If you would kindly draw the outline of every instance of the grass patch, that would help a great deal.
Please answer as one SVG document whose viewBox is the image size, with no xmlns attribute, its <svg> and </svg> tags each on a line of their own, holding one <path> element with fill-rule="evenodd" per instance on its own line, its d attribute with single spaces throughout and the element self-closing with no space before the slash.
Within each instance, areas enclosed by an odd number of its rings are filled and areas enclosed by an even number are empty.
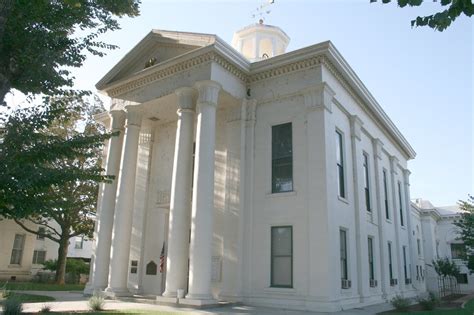
<svg viewBox="0 0 474 315">
<path fill-rule="evenodd" d="M 29 303 L 44 302 L 48 302 L 55 301 L 55 298 L 47 296 L 39 295 L 27 294 L 19 293 L 15 293 L 11 292 L 13 293 L 9 293 L 8 298 L 13 298 L 17 299 L 23 303 Z"/>
<path fill-rule="evenodd" d="M 121 314 L 143 314 L 164 315 L 175 315 L 180 314 L 184 315 L 188 313 L 178 312 L 168 312 L 164 311 L 148 310 L 115 310 L 113 311 L 108 311 L 92 312 L 94 311 L 86 312 L 62 312 L 60 313 L 52 312 L 52 314 L 59 315 L 68 315 L 89 314 L 102 315 Z"/>
<path fill-rule="evenodd" d="M 8 283 L 2 282 L 4 283 L 0 283 L 0 288 L 3 288 L 6 284 L 6 290 L 19 290 L 24 291 L 28 290 L 37 291 L 83 291 L 85 286 L 81 284 L 68 284 L 62 285 L 46 283 L 24 282 L 6 282 Z"/>
<path fill-rule="evenodd" d="M 398 312 L 385 312 L 382 314 L 406 314 L 427 315 L 470 315 L 474 314 L 474 299 L 471 299 L 466 303 L 465 308 L 460 308 L 448 310 L 446 309 L 438 309 L 430 311 L 418 311 Z"/>
</svg>

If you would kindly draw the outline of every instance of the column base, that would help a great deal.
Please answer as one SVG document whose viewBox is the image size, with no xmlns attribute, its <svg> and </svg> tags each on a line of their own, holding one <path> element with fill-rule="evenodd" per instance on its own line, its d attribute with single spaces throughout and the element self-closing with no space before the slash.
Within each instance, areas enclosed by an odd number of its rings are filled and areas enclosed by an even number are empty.
<svg viewBox="0 0 474 315">
<path fill-rule="evenodd" d="M 171 304 L 175 305 L 178 304 L 178 299 L 175 295 L 175 297 L 157 296 L 155 301 L 166 304 Z"/>
<path fill-rule="evenodd" d="M 123 297 L 132 296 L 133 294 L 126 288 L 115 288 L 107 287 L 103 292 L 104 296 L 108 297 L 113 299 L 117 297 Z"/>
<path fill-rule="evenodd" d="M 196 306 L 200 307 L 201 306 L 205 306 L 218 305 L 218 301 L 211 295 L 192 294 L 188 294 L 184 299 L 179 299 L 179 304 L 185 305 Z"/>
<path fill-rule="evenodd" d="M 182 305 L 196 306 L 199 307 L 204 306 L 208 306 L 219 305 L 219 302 L 212 297 L 208 298 L 209 299 L 190 298 L 186 296 L 186 298 L 184 299 L 179 299 L 179 304 Z"/>
</svg>

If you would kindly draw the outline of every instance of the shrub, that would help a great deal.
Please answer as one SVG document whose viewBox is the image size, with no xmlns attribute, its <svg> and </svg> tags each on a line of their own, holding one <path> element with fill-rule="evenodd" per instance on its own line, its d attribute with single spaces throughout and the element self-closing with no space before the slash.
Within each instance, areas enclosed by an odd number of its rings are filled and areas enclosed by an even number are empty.
<svg viewBox="0 0 474 315">
<path fill-rule="evenodd" d="M 411 305 L 410 300 L 399 295 L 396 295 L 390 302 L 394 308 L 398 311 L 403 312 L 407 311 L 409 306 Z"/>
<path fill-rule="evenodd" d="M 89 308 L 93 311 L 99 311 L 103 310 L 105 302 L 103 297 L 96 295 L 94 295 L 89 299 L 88 304 Z"/>
<path fill-rule="evenodd" d="M 51 312 L 51 306 L 45 304 L 45 305 L 42 306 L 39 312 L 40 313 L 46 314 Z"/>
<path fill-rule="evenodd" d="M 9 297 L 4 301 L 3 306 L 3 314 L 6 315 L 13 315 L 22 314 L 23 308 L 23 306 L 21 300 L 17 298 L 13 297 Z"/>
<path fill-rule="evenodd" d="M 425 299 L 419 298 L 417 300 L 420 305 L 423 309 L 424 310 L 433 310 L 439 303 L 440 302 L 438 297 L 432 292 L 429 292 L 429 296 L 426 298 Z"/>
</svg>

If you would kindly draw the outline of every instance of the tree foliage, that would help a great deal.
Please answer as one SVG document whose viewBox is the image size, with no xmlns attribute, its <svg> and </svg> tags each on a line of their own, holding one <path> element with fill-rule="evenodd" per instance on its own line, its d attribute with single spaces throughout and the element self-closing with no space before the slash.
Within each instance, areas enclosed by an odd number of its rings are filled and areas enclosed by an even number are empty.
<svg viewBox="0 0 474 315">
<path fill-rule="evenodd" d="M 467 265 L 472 274 L 474 270 L 474 197 L 469 195 L 467 201 L 460 200 L 459 202 L 461 219 L 454 223 L 458 228 L 459 238 L 466 245 L 467 251 Z"/>
<path fill-rule="evenodd" d="M 411 22 L 412 27 L 417 26 L 427 26 L 435 30 L 443 31 L 449 27 L 457 18 L 463 14 L 470 17 L 474 14 L 474 3 L 470 0 L 440 0 L 440 5 L 446 8 L 438 13 L 426 16 L 419 16 Z M 421 6 L 424 0 L 396 0 L 399 6 L 402 8 L 409 6 Z M 392 0 L 381 0 L 384 4 L 392 2 Z M 377 2 L 377 0 L 370 0 L 370 2 Z"/>
<path fill-rule="evenodd" d="M 456 264 L 456 263 L 450 260 L 446 257 L 447 258 L 441 258 L 437 260 L 433 260 L 432 263 L 435 270 L 438 275 L 443 278 L 453 276 L 451 277 L 455 277 L 459 275 L 460 271 L 459 267 Z"/>
<path fill-rule="evenodd" d="M 119 25 L 115 17 L 129 16 L 133 17 L 139 14 L 139 0 L 1 0 L 0 4 L 0 103 L 4 103 L 4 97 L 12 87 L 24 93 L 56 95 L 64 92 L 63 87 L 73 87 L 73 78 L 68 68 L 82 66 L 87 54 L 102 56 L 105 50 L 117 48 L 98 39 L 102 33 L 119 29 Z"/>
<path fill-rule="evenodd" d="M 101 160 L 103 144 L 112 134 L 105 133 L 104 128 L 95 121 L 93 116 L 105 110 L 97 97 L 92 104 L 83 96 L 73 95 L 68 97 L 52 98 L 45 97 L 49 107 L 34 107 L 18 110 L 10 116 L 5 127 L 5 131 L 0 153 L 0 172 L 2 176 L 0 183 L 0 213 L 3 217 L 12 218 L 28 232 L 41 235 L 59 244 L 58 255 L 58 268 L 56 272 L 57 283 L 64 284 L 65 262 L 70 237 L 80 235 L 92 237 L 99 182 L 109 181 L 114 177 L 104 175 Z M 30 221 L 43 228 L 45 232 L 29 228 L 25 221 Z"/>
</svg>

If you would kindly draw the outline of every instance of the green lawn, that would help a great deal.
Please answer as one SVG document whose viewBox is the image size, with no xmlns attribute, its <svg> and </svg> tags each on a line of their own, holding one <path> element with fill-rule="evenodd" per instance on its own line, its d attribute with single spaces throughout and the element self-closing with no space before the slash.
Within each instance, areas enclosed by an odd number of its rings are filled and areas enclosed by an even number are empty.
<svg viewBox="0 0 474 315">
<path fill-rule="evenodd" d="M 47 296 L 18 293 L 9 293 L 8 299 L 14 298 L 19 300 L 23 303 L 29 303 L 44 302 L 48 302 L 55 301 L 55 298 Z"/>
<path fill-rule="evenodd" d="M 7 282 L 6 287 L 7 290 L 19 290 L 26 291 L 24 290 L 45 291 L 80 291 L 84 290 L 84 285 L 74 284 L 69 284 L 61 285 L 45 283 L 23 282 Z M 0 288 L 4 288 L 5 282 L 0 283 Z"/>
<path fill-rule="evenodd" d="M 398 312 L 388 313 L 391 314 L 406 314 L 427 315 L 470 315 L 474 314 L 474 299 L 470 300 L 466 304 L 464 309 L 444 310 L 422 311 L 415 311 L 399 313 Z"/>
</svg>

